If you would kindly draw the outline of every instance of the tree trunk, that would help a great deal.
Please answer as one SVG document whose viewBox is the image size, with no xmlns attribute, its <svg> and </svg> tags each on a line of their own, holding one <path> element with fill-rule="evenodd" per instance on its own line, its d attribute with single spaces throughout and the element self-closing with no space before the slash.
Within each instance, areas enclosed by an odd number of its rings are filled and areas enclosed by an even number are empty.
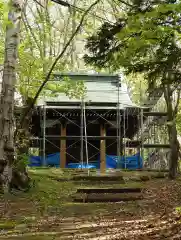
<svg viewBox="0 0 181 240">
<path fill-rule="evenodd" d="M 15 147 L 17 151 L 18 154 L 27 154 L 28 156 L 30 144 L 30 140 L 31 134 L 30 135 L 32 117 L 32 112 L 31 110 L 28 116 L 27 115 L 24 121 L 22 126 L 20 126 L 20 122 L 21 116 L 22 115 L 26 112 L 32 102 L 32 99 L 28 97 L 29 98 L 24 98 L 22 102 L 23 102 L 23 109 L 21 106 L 21 114 L 16 117 L 16 126 L 17 132 L 15 140 Z"/>
<path fill-rule="evenodd" d="M 177 137 L 176 120 L 176 109 L 174 109 L 173 104 L 173 100 L 172 98 L 173 92 L 171 89 L 170 85 L 165 85 L 164 88 L 164 93 L 165 99 L 167 106 L 168 125 L 168 131 L 170 147 L 171 155 L 170 153 L 169 166 L 169 178 L 171 179 L 175 179 L 177 174 L 178 168 L 179 150 L 179 145 Z"/>
<path fill-rule="evenodd" d="M 177 136 L 176 123 L 174 122 L 172 126 L 168 126 L 170 146 L 171 150 L 169 165 L 169 177 L 170 179 L 174 179 L 176 177 L 178 168 L 179 149 L 179 145 L 177 140 Z"/>
<path fill-rule="evenodd" d="M 9 5 L 10 11 L 9 9 L 8 17 L 9 23 L 7 24 L 6 31 L 5 47 L 4 62 L 3 76 L 2 85 L 0 107 L 0 171 L 1 185 L 3 188 L 4 192 L 8 192 L 12 179 L 14 179 L 14 173 L 18 174 L 17 170 L 13 170 L 13 165 L 15 157 L 14 138 L 14 98 L 16 79 L 16 67 L 18 59 L 17 54 L 19 42 L 21 15 L 22 10 L 23 2 L 22 0 L 11 0 Z"/>
</svg>

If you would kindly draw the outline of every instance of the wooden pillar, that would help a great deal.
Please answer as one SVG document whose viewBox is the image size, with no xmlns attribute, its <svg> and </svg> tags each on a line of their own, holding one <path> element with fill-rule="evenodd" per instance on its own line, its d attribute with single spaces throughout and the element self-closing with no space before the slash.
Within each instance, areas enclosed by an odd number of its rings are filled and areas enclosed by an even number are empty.
<svg viewBox="0 0 181 240">
<path fill-rule="evenodd" d="M 65 168 L 66 166 L 66 140 L 62 139 L 60 141 L 60 166 L 61 168 Z M 66 123 L 63 123 L 62 121 L 61 126 L 61 136 L 64 136 L 62 137 L 66 136 Z"/>
<path fill-rule="evenodd" d="M 106 140 L 101 139 L 100 142 L 100 171 L 101 173 L 105 173 L 106 167 Z M 102 123 L 100 125 L 100 136 L 102 137 L 106 136 L 106 130 L 105 125 L 106 124 Z"/>
</svg>

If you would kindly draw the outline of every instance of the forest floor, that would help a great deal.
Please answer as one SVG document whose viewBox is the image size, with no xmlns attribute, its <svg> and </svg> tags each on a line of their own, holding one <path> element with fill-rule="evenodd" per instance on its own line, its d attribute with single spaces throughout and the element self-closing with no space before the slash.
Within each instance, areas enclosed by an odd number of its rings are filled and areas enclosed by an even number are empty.
<svg viewBox="0 0 181 240">
<path fill-rule="evenodd" d="M 95 187 L 140 187 L 144 188 L 144 199 L 136 201 L 113 203 L 73 203 L 71 197 L 76 191 L 77 187 L 86 187 L 85 183 L 77 184 L 70 180 L 71 173 L 65 174 L 58 169 L 31 169 L 30 174 L 35 181 L 35 185 L 28 193 L 20 193 L 16 192 L 12 195 L 0 199 L 0 239 L 50 240 L 89 239 L 95 240 L 116 239 L 134 240 L 151 239 L 170 239 L 172 240 L 181 239 L 181 179 L 171 181 L 167 179 L 155 179 L 153 178 L 148 181 L 131 181 L 127 180 L 125 183 L 107 184 L 99 184 Z M 128 176 L 136 176 L 143 173 L 131 172 L 124 175 Z M 59 178 L 65 179 L 59 182 Z M 147 175 L 151 173 L 144 173 Z"/>
</svg>

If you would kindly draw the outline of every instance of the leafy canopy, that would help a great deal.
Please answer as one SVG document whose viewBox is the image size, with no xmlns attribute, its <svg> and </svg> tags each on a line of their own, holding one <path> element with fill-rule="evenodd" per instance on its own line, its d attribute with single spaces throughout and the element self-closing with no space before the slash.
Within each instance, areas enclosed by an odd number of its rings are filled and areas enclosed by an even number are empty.
<svg viewBox="0 0 181 240">
<path fill-rule="evenodd" d="M 145 73 L 148 79 L 150 84 L 155 84 L 155 82 L 170 83 L 179 82 L 181 75 L 180 69 L 181 57 L 180 39 L 181 33 L 180 29 L 181 19 L 181 1 L 152 1 L 136 0 L 128 1 L 133 6 L 128 8 L 127 12 L 125 12 L 124 17 L 121 17 L 116 23 L 112 24 L 105 22 L 99 30 L 92 36 L 88 39 L 86 47 L 89 51 L 89 54 L 84 57 L 87 64 L 92 64 L 100 68 L 104 68 L 111 67 L 113 71 L 119 69 L 123 66 L 127 73 Z M 121 12 L 120 16 L 124 16 Z"/>
</svg>

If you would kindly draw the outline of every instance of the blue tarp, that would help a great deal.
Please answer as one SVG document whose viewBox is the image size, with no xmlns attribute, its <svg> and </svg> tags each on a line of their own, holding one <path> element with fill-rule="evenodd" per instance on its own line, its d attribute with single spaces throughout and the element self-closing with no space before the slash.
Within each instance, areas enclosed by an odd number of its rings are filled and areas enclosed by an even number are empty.
<svg viewBox="0 0 181 240">
<path fill-rule="evenodd" d="M 141 169 L 143 166 L 143 162 L 141 157 L 139 153 L 136 154 L 131 156 L 121 157 L 119 158 L 118 156 L 114 155 L 106 155 L 106 168 L 110 168 L 114 169 L 118 168 L 127 169 Z M 87 165 L 87 164 L 74 163 L 70 163 L 65 167 L 70 168 L 95 168 L 99 169 L 100 167 L 100 156 L 99 156 L 97 161 L 96 162 L 92 162 Z M 60 153 L 55 153 L 53 154 L 47 155 L 46 160 L 45 158 L 46 165 L 50 166 L 59 167 L 60 163 Z M 43 162 L 42 159 L 42 157 L 36 156 L 31 156 L 30 158 L 30 162 L 29 166 L 41 166 Z"/>
<path fill-rule="evenodd" d="M 96 165 L 92 164 L 87 164 L 73 163 L 69 163 L 67 167 L 67 168 L 71 168 L 72 170 L 72 168 L 81 169 L 91 169 L 96 168 Z"/>
<path fill-rule="evenodd" d="M 106 155 L 106 168 L 113 168 L 113 169 L 117 168 L 117 161 L 118 157 L 116 156 Z M 98 161 L 98 168 L 100 168 L 100 156 L 99 154 Z"/>
<path fill-rule="evenodd" d="M 126 169 L 139 169 L 143 168 L 143 162 L 142 158 L 138 152 L 137 154 L 136 154 L 132 156 L 122 157 L 120 164 L 121 168 Z"/>
<path fill-rule="evenodd" d="M 131 169 L 141 169 L 143 166 L 143 162 L 141 157 L 139 153 L 136 154 L 131 156 L 121 157 L 119 157 L 115 155 L 107 155 L 106 158 L 106 168 L 111 168 L 116 169 L 114 168 Z M 98 162 L 100 165 L 100 158 L 99 156 Z"/>
<path fill-rule="evenodd" d="M 41 158 L 40 156 L 30 156 L 29 162 L 29 166 L 33 167 L 34 165 L 34 167 L 39 166 L 41 166 L 42 165 Z"/>
<path fill-rule="evenodd" d="M 51 154 L 47 155 L 46 160 L 45 158 L 46 165 L 53 166 L 59 166 L 60 164 L 60 153 L 53 153 L 55 154 Z"/>
<path fill-rule="evenodd" d="M 47 155 L 46 160 L 45 158 L 46 165 L 53 166 L 57 166 L 57 167 L 61 164 L 59 163 L 60 161 L 60 153 L 53 153 L 55 154 L 51 154 Z M 29 166 L 41 166 L 43 163 L 43 157 L 39 156 L 30 156 L 30 162 Z"/>
</svg>

